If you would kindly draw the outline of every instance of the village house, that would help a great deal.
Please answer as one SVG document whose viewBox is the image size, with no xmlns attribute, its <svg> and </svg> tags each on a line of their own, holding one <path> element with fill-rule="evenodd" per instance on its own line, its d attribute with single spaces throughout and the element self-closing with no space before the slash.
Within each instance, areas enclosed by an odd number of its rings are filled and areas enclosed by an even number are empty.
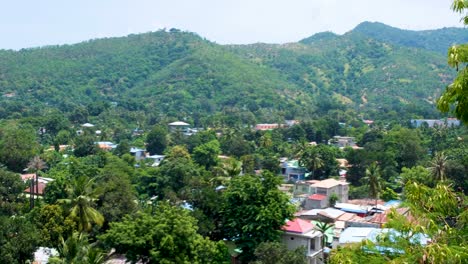
<svg viewBox="0 0 468 264">
<path fill-rule="evenodd" d="M 349 183 L 342 180 L 337 180 L 330 178 L 322 181 L 314 180 L 296 183 L 295 190 L 295 195 L 302 194 L 308 194 L 308 195 L 305 201 L 304 208 L 305 210 L 324 208 L 329 206 L 330 197 L 336 194 L 337 202 L 348 202 Z"/>
<path fill-rule="evenodd" d="M 297 160 L 288 160 L 284 158 L 280 160 L 281 173 L 284 177 L 286 181 L 291 181 L 295 182 L 299 180 L 304 180 L 306 175 L 307 170 L 303 167 L 299 165 L 299 161 Z"/>
<path fill-rule="evenodd" d="M 354 137 L 340 136 L 335 136 L 327 142 L 329 143 L 327 144 L 335 146 L 341 149 L 348 147 L 350 147 L 354 149 L 360 149 L 360 147 L 358 147 Z"/>
<path fill-rule="evenodd" d="M 180 132 L 184 133 L 188 132 L 188 130 L 190 126 L 190 124 L 181 121 L 177 121 L 168 124 L 170 132 Z"/>
<path fill-rule="evenodd" d="M 412 126 L 416 128 L 426 125 L 431 128 L 436 127 L 434 126 L 445 127 L 456 127 L 461 125 L 460 120 L 459 120 L 455 118 L 448 118 L 446 119 L 411 119 L 410 122 Z"/>
<path fill-rule="evenodd" d="M 306 253 L 308 261 L 308 264 L 321 264 L 323 257 L 323 251 L 321 241 L 322 234 L 314 229 L 315 225 L 310 222 L 302 219 L 296 218 L 296 219 L 287 221 L 287 223 L 281 228 L 284 232 L 282 235 L 282 243 L 286 245 L 289 250 L 293 250 L 299 247 L 303 247 L 306 249 Z"/>
</svg>

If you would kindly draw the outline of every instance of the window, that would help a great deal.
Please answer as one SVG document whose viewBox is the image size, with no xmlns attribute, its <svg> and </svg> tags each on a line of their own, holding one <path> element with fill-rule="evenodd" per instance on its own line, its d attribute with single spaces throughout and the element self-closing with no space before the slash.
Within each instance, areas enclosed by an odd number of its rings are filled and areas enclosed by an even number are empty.
<svg viewBox="0 0 468 264">
<path fill-rule="evenodd" d="M 311 239 L 310 242 L 310 251 L 315 251 L 316 250 L 315 243 L 315 239 Z"/>
</svg>

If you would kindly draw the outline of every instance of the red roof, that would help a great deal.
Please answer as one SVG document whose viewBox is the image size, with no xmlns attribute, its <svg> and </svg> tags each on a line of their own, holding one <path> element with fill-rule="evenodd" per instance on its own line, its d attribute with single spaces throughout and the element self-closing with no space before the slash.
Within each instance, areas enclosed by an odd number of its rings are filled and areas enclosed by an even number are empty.
<svg viewBox="0 0 468 264">
<path fill-rule="evenodd" d="M 313 229 L 315 227 L 314 226 L 311 222 L 298 218 L 297 218 L 293 220 L 288 220 L 287 222 L 281 229 L 288 232 L 299 233 L 305 233 Z"/>
<path fill-rule="evenodd" d="M 42 182 L 40 182 L 39 181 L 38 188 L 39 195 L 43 195 L 44 193 L 45 187 L 46 189 L 46 184 Z M 28 193 L 32 192 L 30 191 L 30 187 L 29 187 L 23 192 Z M 36 191 L 36 185 L 32 186 L 34 187 L 34 194 Z"/>
<path fill-rule="evenodd" d="M 310 195 L 308 198 L 308 199 L 313 200 L 319 200 L 319 201 L 323 200 L 327 198 L 327 196 L 319 194 L 312 194 L 314 195 Z"/>
<path fill-rule="evenodd" d="M 35 178 L 36 174 L 32 173 L 30 174 L 21 174 L 21 177 L 23 181 L 24 181 Z"/>
</svg>

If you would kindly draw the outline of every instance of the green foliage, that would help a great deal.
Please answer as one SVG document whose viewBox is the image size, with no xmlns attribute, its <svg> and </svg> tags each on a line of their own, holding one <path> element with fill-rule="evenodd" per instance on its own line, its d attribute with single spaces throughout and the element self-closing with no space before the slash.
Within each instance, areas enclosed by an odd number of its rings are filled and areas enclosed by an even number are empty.
<svg viewBox="0 0 468 264">
<path fill-rule="evenodd" d="M 252 260 L 255 248 L 262 242 L 274 241 L 278 239 L 280 234 L 280 229 L 284 224 L 286 219 L 291 218 L 294 211 L 294 206 L 289 203 L 289 199 L 285 194 L 278 190 L 278 186 L 281 182 L 280 178 L 269 172 L 265 172 L 260 176 L 245 175 L 238 177 L 234 177 L 228 187 L 224 192 L 225 203 L 223 207 L 224 224 L 225 232 L 229 239 L 233 240 L 242 251 L 241 258 L 245 260 Z"/>
<path fill-rule="evenodd" d="M 39 235 L 33 224 L 23 217 L 8 217 L 0 216 L 0 258 L 0 263 L 22 264 L 33 258 L 33 254 L 39 245 L 40 239 Z"/>
<path fill-rule="evenodd" d="M 11 170 L 17 172 L 22 172 L 26 168 L 27 164 L 32 158 L 38 154 L 39 150 L 39 145 L 34 130 L 30 127 L 24 126 L 24 127 L 13 124 L 8 124 L 0 129 L 0 163 L 5 165 Z"/>
<path fill-rule="evenodd" d="M 167 127 L 159 125 L 154 127 L 153 128 L 148 134 L 146 137 L 147 146 L 146 147 L 147 151 L 151 154 L 162 154 L 165 150 L 168 145 L 168 134 Z"/>
<path fill-rule="evenodd" d="M 85 132 L 83 135 L 76 137 L 74 142 L 75 144 L 74 151 L 74 155 L 78 157 L 82 157 L 90 155 L 95 154 L 98 152 L 98 147 L 95 143 L 95 138 L 92 134 L 88 133 Z"/>
<path fill-rule="evenodd" d="M 336 160 L 338 154 L 338 150 L 334 147 L 326 145 L 320 145 L 316 146 L 308 146 L 303 152 L 300 158 L 299 162 L 309 170 L 313 179 L 318 178 L 326 178 L 338 174 L 338 164 Z"/>
<path fill-rule="evenodd" d="M 257 264 L 268 264 L 272 263 L 279 264 L 307 264 L 307 256 L 303 253 L 307 250 L 303 247 L 299 247 L 294 250 L 288 250 L 284 244 L 277 242 L 264 242 L 259 244 L 254 253 L 257 260 L 250 263 Z"/>
<path fill-rule="evenodd" d="M 135 202 L 136 198 L 134 187 L 131 185 L 130 176 L 133 171 L 126 162 L 113 156 L 109 156 L 107 163 L 102 170 L 99 180 L 96 183 L 99 195 L 97 203 L 99 212 L 102 214 L 106 222 L 110 222 L 117 221 L 123 218 L 124 215 L 132 213 L 136 211 L 137 207 Z"/>
<path fill-rule="evenodd" d="M 433 183 L 432 178 L 428 169 L 421 166 L 417 166 L 409 169 L 405 167 L 403 169 L 402 167 L 402 172 L 400 175 L 401 181 L 402 179 L 403 184 L 411 183 L 414 182 L 419 184 L 423 184 L 427 186 L 433 186 Z"/>
<path fill-rule="evenodd" d="M 59 202 L 65 205 L 69 208 L 70 217 L 77 219 L 78 225 L 78 230 L 81 232 L 89 232 L 91 229 L 93 224 L 97 224 L 98 226 L 102 226 L 104 219 L 103 215 L 92 206 L 96 200 L 93 188 L 93 180 L 88 178 L 84 176 L 80 176 L 74 180 L 68 188 L 68 198 L 59 200 Z"/>
<path fill-rule="evenodd" d="M 45 205 L 41 207 L 35 208 L 32 212 L 30 217 L 31 221 L 35 223 L 40 235 L 41 239 L 41 245 L 43 246 L 57 248 L 61 243 L 60 239 L 69 237 L 73 231 L 76 231 L 76 222 L 71 218 L 66 216 L 66 215 L 62 208 L 58 205 Z"/>
<path fill-rule="evenodd" d="M 160 203 L 152 216 L 144 213 L 140 213 L 132 217 L 127 217 L 121 222 L 112 223 L 110 229 L 100 239 L 120 253 L 124 253 L 128 259 L 135 262 L 141 260 L 144 262 L 148 261 L 152 263 L 220 263 L 228 263 L 229 259 L 226 248 L 222 242 L 213 242 L 197 234 L 197 227 L 195 219 L 189 215 L 188 211 L 162 203 Z"/>
<path fill-rule="evenodd" d="M 0 168 L 0 216 L 10 216 L 15 214 L 19 212 L 21 208 L 21 204 L 25 201 L 24 197 L 22 195 L 23 191 L 26 189 L 26 185 L 22 182 L 21 178 L 18 174 L 11 172 L 4 168 Z"/>
<path fill-rule="evenodd" d="M 104 263 L 105 254 L 98 249 L 97 249 L 95 245 L 89 243 L 88 238 L 86 235 L 87 234 L 75 232 L 65 240 L 61 237 L 61 243 L 57 248 L 59 253 L 59 257 L 52 257 L 48 263 L 53 264 L 99 264 Z"/>
<path fill-rule="evenodd" d="M 219 142 L 217 140 L 213 140 L 195 148 L 193 152 L 193 157 L 194 161 L 200 165 L 204 166 L 207 170 L 214 166 L 218 165 L 218 155 L 220 155 L 221 151 Z"/>
<path fill-rule="evenodd" d="M 446 87 L 446 89 L 440 97 L 437 103 L 437 107 L 443 112 L 453 112 L 457 118 L 468 124 L 468 69 L 464 66 L 461 72 L 460 70 L 452 83 Z M 458 45 L 452 45 L 448 51 L 448 64 L 452 67 L 456 67 L 457 72 L 459 70 L 459 66 L 462 66 L 468 62 L 468 44 L 460 44 Z M 468 17 L 466 13 L 468 6 L 465 1 L 457 0 L 453 0 L 453 4 L 452 7 L 454 11 L 463 14 L 462 22 L 466 25 L 468 24 Z M 461 42 L 468 42 L 465 40 Z"/>
<path fill-rule="evenodd" d="M 397 200 L 399 198 L 397 193 L 395 191 L 388 187 L 386 187 L 383 191 L 382 189 L 381 197 L 384 201 Z"/>
<path fill-rule="evenodd" d="M 372 163 L 366 170 L 365 176 L 362 180 L 368 188 L 369 190 L 369 198 L 373 198 L 377 201 L 382 190 L 382 180 L 380 174 L 380 169 L 377 163 Z"/>
</svg>

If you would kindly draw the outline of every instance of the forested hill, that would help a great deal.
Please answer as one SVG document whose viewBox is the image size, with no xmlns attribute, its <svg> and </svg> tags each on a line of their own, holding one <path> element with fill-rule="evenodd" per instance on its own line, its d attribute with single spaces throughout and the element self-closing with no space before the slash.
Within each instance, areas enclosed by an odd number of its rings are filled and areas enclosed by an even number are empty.
<svg viewBox="0 0 468 264">
<path fill-rule="evenodd" d="M 437 113 L 433 105 L 435 99 L 454 76 L 454 71 L 446 66 L 446 58 L 440 51 L 453 35 L 453 42 L 466 41 L 458 33 L 467 31 L 459 29 L 445 29 L 430 31 L 430 37 L 423 37 L 428 32 L 403 31 L 380 24 L 363 23 L 354 30 L 343 35 L 320 33 L 296 43 L 280 45 L 261 44 L 247 45 L 219 45 L 208 41 L 193 33 L 182 32 L 178 30 L 160 31 L 117 38 L 98 39 L 72 45 L 52 46 L 14 51 L 0 50 L 0 118 L 14 118 L 34 115 L 57 109 L 69 115 L 72 121 L 80 122 L 90 116 L 98 116 L 112 106 L 124 112 L 145 112 L 148 119 L 157 119 L 162 117 L 185 118 L 199 125 L 220 121 L 216 118 L 235 117 L 231 122 L 274 122 L 291 118 L 309 119 L 326 114 L 329 110 L 355 111 L 368 118 L 374 118 L 380 116 L 400 118 L 404 116 L 436 117 Z"/>
<path fill-rule="evenodd" d="M 468 37 L 467 30 L 463 28 L 456 28 L 452 27 L 433 30 L 424 30 L 420 31 L 404 30 L 393 27 L 377 22 L 363 22 L 352 31 L 361 33 L 367 36 L 383 42 L 410 47 L 419 48 L 437 52 L 446 55 L 449 46 L 468 42 Z"/>
</svg>

